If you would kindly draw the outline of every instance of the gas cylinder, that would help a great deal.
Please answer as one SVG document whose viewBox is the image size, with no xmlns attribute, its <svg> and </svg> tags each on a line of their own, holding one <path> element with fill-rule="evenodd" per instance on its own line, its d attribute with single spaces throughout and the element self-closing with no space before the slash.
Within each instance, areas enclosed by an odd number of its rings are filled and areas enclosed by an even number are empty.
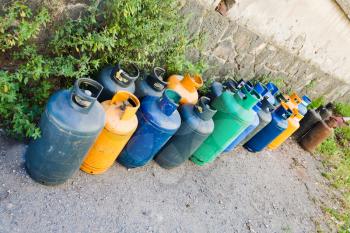
<svg viewBox="0 0 350 233">
<path fill-rule="evenodd" d="M 131 63 L 125 65 L 120 63 L 114 66 L 109 65 L 102 69 L 97 75 L 96 79 L 104 88 L 101 94 L 98 99 L 100 103 L 106 100 L 111 100 L 116 92 L 122 90 L 127 91 L 131 93 L 135 93 L 135 85 L 134 81 L 138 78 L 140 73 L 138 68 L 135 64 Z"/>
<path fill-rule="evenodd" d="M 311 103 L 312 102 L 310 98 L 307 96 L 305 95 L 301 97 L 302 101 L 298 106 L 298 110 L 301 115 L 305 116 L 307 112 L 307 108 Z"/>
<path fill-rule="evenodd" d="M 30 176 L 36 181 L 48 185 L 55 185 L 63 183 L 72 176 L 75 171 L 78 170 L 85 156 L 103 128 L 105 123 L 105 113 L 100 103 L 96 101 L 103 88 L 100 84 L 91 79 L 81 78 L 76 81 L 73 90 L 61 90 L 52 95 L 49 100 L 40 121 L 41 137 L 31 142 L 25 154 L 25 166 Z"/>
<path fill-rule="evenodd" d="M 142 166 L 149 162 L 175 133 L 179 128 L 181 124 L 181 118 L 177 109 L 181 96 L 174 91 L 166 89 L 161 97 L 150 96 L 146 96 L 142 99 L 140 108 L 137 114 L 139 122 L 138 128 L 117 159 L 119 163 L 128 168 L 133 168 Z"/>
<path fill-rule="evenodd" d="M 244 145 L 245 148 L 252 152 L 256 152 L 260 151 L 266 147 L 269 144 L 288 127 L 288 123 L 287 119 L 289 118 L 292 113 L 292 112 L 289 108 L 286 103 L 282 101 L 279 107 L 277 107 L 275 111 L 272 112 L 272 119 L 270 123 L 260 131 L 246 143 Z"/>
<path fill-rule="evenodd" d="M 237 137 L 230 143 L 228 147 L 227 146 L 223 152 L 231 152 L 241 141 L 259 125 L 259 118 L 257 114 L 257 112 L 261 109 L 257 106 L 259 105 L 257 103 L 253 108 L 255 114 L 253 122 Z M 254 89 L 259 95 L 259 100 L 262 98 L 261 95 L 266 93 L 267 91 L 261 83 L 256 83 L 258 84 L 254 85 Z M 252 87 L 248 84 L 245 84 L 245 86 L 247 90 L 251 90 Z"/>
<path fill-rule="evenodd" d="M 156 66 L 150 74 L 144 74 L 142 78 L 138 78 L 135 83 L 136 87 L 135 91 L 135 95 L 139 98 L 141 98 L 148 95 L 160 97 L 162 94 L 167 84 L 164 80 L 163 78 L 165 73 L 165 69 Z"/>
<path fill-rule="evenodd" d="M 110 168 L 136 129 L 138 124 L 136 113 L 140 105 L 138 98 L 129 92 L 125 91 L 118 91 L 111 100 L 103 101 L 102 105 L 106 113 L 106 123 L 102 132 L 95 143 L 92 147 L 80 168 L 82 170 L 87 173 L 94 174 L 101 174 Z"/>
<path fill-rule="evenodd" d="M 332 103 L 328 103 L 325 107 L 321 106 L 315 110 L 310 108 L 304 117 L 300 122 L 300 128 L 295 132 L 294 136 L 297 140 L 301 138 L 304 135 L 319 121 L 328 119 L 332 114 L 333 105 Z"/>
<path fill-rule="evenodd" d="M 194 153 L 190 159 L 195 163 L 199 165 L 203 165 L 214 160 L 241 132 L 251 124 L 255 117 L 255 113 L 252 108 L 258 101 L 259 95 L 254 91 L 248 92 L 246 88 L 242 86 L 241 91 L 244 95 L 243 97 L 238 92 L 234 93 L 230 91 L 225 91 L 212 102 L 212 105 L 217 111 L 213 118 L 215 127 L 213 132 Z"/>
<path fill-rule="evenodd" d="M 257 112 L 257 114 L 259 118 L 259 122 L 258 126 L 253 129 L 253 131 L 248 134 L 240 144 L 243 145 L 248 141 L 254 136 L 268 124 L 271 122 L 272 118 L 271 112 L 276 108 L 271 104 L 269 100 L 270 100 L 266 95 L 263 100 L 256 105 L 257 109 L 258 107 L 259 109 Z"/>
<path fill-rule="evenodd" d="M 212 118 L 217 111 L 209 105 L 210 99 L 206 97 L 201 97 L 196 105 L 187 104 L 180 106 L 179 109 L 182 121 L 181 126 L 174 136 L 173 136 L 155 157 L 156 162 L 162 167 L 168 169 L 176 167 L 180 165 L 187 160 L 194 152 L 213 131 L 214 129 L 214 123 Z"/>
<path fill-rule="evenodd" d="M 338 124 L 336 118 L 332 117 L 331 117 L 324 121 L 322 120 L 317 123 L 316 124 L 313 128 L 304 135 L 300 141 L 300 144 L 302 148 L 312 153 L 316 150 L 317 146 L 318 146 L 332 134 L 333 130 L 333 128 L 336 128 Z"/>
<path fill-rule="evenodd" d="M 201 87 L 203 85 L 203 81 L 200 75 L 196 75 L 192 76 L 188 74 L 185 74 L 184 78 L 178 75 L 173 75 L 168 78 L 168 83 L 167 88 L 173 90 L 178 93 L 181 97 L 180 104 L 196 104 L 198 100 L 198 93 L 197 89 Z"/>
<path fill-rule="evenodd" d="M 298 109 L 294 109 L 292 110 L 292 114 L 288 119 L 288 125 L 286 129 L 271 142 L 268 146 L 269 149 L 275 149 L 277 148 L 293 134 L 300 126 L 299 121 L 304 117 L 299 113 Z"/>
</svg>

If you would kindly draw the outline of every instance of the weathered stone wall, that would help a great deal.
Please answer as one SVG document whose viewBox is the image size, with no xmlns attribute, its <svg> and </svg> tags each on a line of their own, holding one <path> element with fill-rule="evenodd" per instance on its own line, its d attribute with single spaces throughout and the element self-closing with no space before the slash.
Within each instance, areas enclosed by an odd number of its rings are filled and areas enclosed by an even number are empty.
<svg viewBox="0 0 350 233">
<path fill-rule="evenodd" d="M 277 78 L 283 78 L 288 85 L 287 89 L 291 89 L 303 94 L 307 94 L 313 97 L 325 96 L 329 100 L 339 99 L 345 101 L 350 101 L 350 85 L 335 75 L 322 70 L 322 68 L 311 60 L 307 60 L 283 47 L 277 45 L 271 39 L 250 30 L 245 26 L 231 20 L 227 17 L 225 17 L 216 12 L 213 7 L 208 7 L 207 1 L 202 0 L 189 0 L 183 2 L 183 6 L 182 11 L 184 15 L 192 14 L 192 20 L 189 22 L 191 33 L 198 33 L 201 31 L 206 32 L 207 38 L 205 45 L 205 54 L 211 68 L 205 72 L 204 78 L 220 77 L 231 75 L 236 75 L 246 79 L 250 79 L 256 76 L 265 74 Z M 297 50 L 304 45 L 296 40 L 295 48 Z"/>
<path fill-rule="evenodd" d="M 269 15 L 274 8 L 273 1 L 286 11 L 295 4 L 303 0 L 292 2 L 285 0 L 276 1 L 272 0 L 261 1 L 249 0 L 236 0 L 227 17 L 221 15 L 213 9 L 221 0 L 179 0 L 182 5 L 181 11 L 185 16 L 192 15 L 189 25 L 191 34 L 202 32 L 206 33 L 205 52 L 206 58 L 210 67 L 204 74 L 204 78 L 211 78 L 237 75 L 248 80 L 258 75 L 268 74 L 273 78 L 284 78 L 288 88 L 303 94 L 307 94 L 313 97 L 324 96 L 330 100 L 340 99 L 346 101 L 350 101 L 350 72 L 345 71 L 350 68 L 346 65 L 350 60 L 346 58 L 350 52 L 350 44 L 340 44 L 336 51 L 329 47 L 318 47 L 314 54 L 312 48 L 313 40 L 319 37 L 321 42 L 328 30 L 319 31 L 314 36 L 311 30 L 316 23 L 308 25 L 304 19 L 300 28 L 310 30 L 305 35 L 291 26 L 290 30 L 285 28 L 290 22 L 286 21 L 284 27 L 277 27 L 273 24 L 269 25 L 258 25 L 253 27 L 259 19 L 269 20 L 263 15 L 257 16 L 257 12 L 266 5 Z M 44 4 L 52 9 L 53 16 L 58 20 L 64 16 L 79 17 L 90 2 L 86 0 L 29 0 L 34 8 Z M 345 43 L 350 30 L 350 23 L 346 24 L 341 16 L 333 16 L 338 19 L 325 27 L 330 28 L 334 25 L 338 25 L 340 34 L 334 37 L 340 36 Z M 348 2 L 348 0 L 320 0 L 320 7 L 327 8 L 331 2 L 339 1 Z M 271 21 L 278 22 L 281 18 L 271 15 Z M 196 59 L 198 53 L 191 51 L 189 55 Z M 325 44 L 337 43 L 329 39 L 333 36 L 326 39 Z M 287 18 L 294 17 L 295 12 L 291 10 Z M 332 7 L 329 12 L 337 12 Z M 306 4 L 305 11 L 311 6 Z M 0 0 L 1 4 L 9 0 Z M 326 8 L 323 12 L 329 13 Z M 341 53 L 343 48 L 345 56 Z M 339 14 L 344 14 L 340 9 Z M 284 42 L 284 36 L 288 38 Z M 299 4 L 299 8 L 304 6 Z M 253 25 L 250 21 L 254 21 Z"/>
</svg>

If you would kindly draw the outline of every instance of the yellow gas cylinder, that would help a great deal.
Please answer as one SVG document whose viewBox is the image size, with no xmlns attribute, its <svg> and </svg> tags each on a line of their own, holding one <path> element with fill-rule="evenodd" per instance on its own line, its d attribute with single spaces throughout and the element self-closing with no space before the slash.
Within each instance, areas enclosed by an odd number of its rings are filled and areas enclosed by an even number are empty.
<svg viewBox="0 0 350 233">
<path fill-rule="evenodd" d="M 181 104 L 196 104 L 198 100 L 198 94 L 197 89 L 201 87 L 203 85 L 203 81 L 200 75 L 196 75 L 192 76 L 188 74 L 184 74 L 186 75 L 183 77 L 179 75 L 172 75 L 168 78 L 167 82 L 168 82 L 167 88 L 172 90 L 176 92 L 181 96 L 180 103 Z"/>
<path fill-rule="evenodd" d="M 302 99 L 295 93 L 293 93 L 289 96 L 286 96 L 287 100 L 288 98 L 287 104 L 289 108 L 289 109 L 293 110 L 294 109 L 298 109 L 298 105 L 302 103 Z"/>
<path fill-rule="evenodd" d="M 129 92 L 125 91 L 118 91 L 111 100 L 104 101 L 102 104 L 106 113 L 106 122 L 105 127 L 88 153 L 80 169 L 89 174 L 100 174 L 106 171 L 110 167 L 112 166 L 117 157 L 124 147 L 136 129 L 138 124 L 136 113 L 140 105 L 138 98 Z"/>
<path fill-rule="evenodd" d="M 288 126 L 286 130 L 285 130 L 268 145 L 268 148 L 271 149 L 275 149 L 277 148 L 293 134 L 300 126 L 300 120 L 304 117 L 299 113 L 297 108 L 295 108 L 291 110 L 293 112 L 291 117 L 289 118 L 288 119 Z"/>
</svg>

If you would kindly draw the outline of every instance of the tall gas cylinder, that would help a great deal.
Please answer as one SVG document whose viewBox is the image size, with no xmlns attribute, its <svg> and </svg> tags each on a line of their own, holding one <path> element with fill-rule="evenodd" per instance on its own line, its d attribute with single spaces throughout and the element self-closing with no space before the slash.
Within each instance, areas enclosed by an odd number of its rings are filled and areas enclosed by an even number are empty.
<svg viewBox="0 0 350 233">
<path fill-rule="evenodd" d="M 213 132 L 214 128 L 214 123 L 212 118 L 217 111 L 209 105 L 210 99 L 206 97 L 201 97 L 196 105 L 187 104 L 180 106 L 179 109 L 182 121 L 181 126 L 174 136 L 170 139 L 157 155 L 155 158 L 156 162 L 162 167 L 168 169 L 176 167 L 180 165 L 187 160 L 198 148 L 209 135 Z"/>
<path fill-rule="evenodd" d="M 92 147 L 80 168 L 83 171 L 90 174 L 101 174 L 110 168 L 136 129 L 138 124 L 136 113 L 140 105 L 138 98 L 129 92 L 125 91 L 118 91 L 111 100 L 104 101 L 102 105 L 106 113 L 106 123 L 102 132 L 95 143 Z"/>
<path fill-rule="evenodd" d="M 255 117 L 255 113 L 252 109 L 253 107 L 258 101 L 259 95 L 254 91 L 248 92 L 245 87 L 241 87 L 242 96 L 239 92 L 233 93 L 230 91 L 225 91 L 212 102 L 212 105 L 217 111 L 213 118 L 215 127 L 213 132 L 194 153 L 190 159 L 195 163 L 199 165 L 203 165 L 214 160 L 241 132 L 251 124 Z"/>
<path fill-rule="evenodd" d="M 244 145 L 245 148 L 252 152 L 257 152 L 262 150 L 269 144 L 288 127 L 288 123 L 287 119 L 291 116 L 292 112 L 286 104 L 286 103 L 282 101 L 280 105 L 272 114 L 272 119 L 270 123 L 260 131 L 246 143 Z"/>
<path fill-rule="evenodd" d="M 304 116 L 299 113 L 298 109 L 294 109 L 292 110 L 292 114 L 288 119 L 288 125 L 286 129 L 271 142 L 268 146 L 269 149 L 275 149 L 277 148 L 291 136 L 300 126 L 299 122 L 303 117 Z"/>
<path fill-rule="evenodd" d="M 328 119 L 332 114 L 333 105 L 332 103 L 328 103 L 325 107 L 321 106 L 315 110 L 316 109 L 309 109 L 305 116 L 304 117 L 300 122 L 300 128 L 294 133 L 294 137 L 298 140 L 304 135 L 319 121 Z"/>
<path fill-rule="evenodd" d="M 181 124 L 181 118 L 177 109 L 181 96 L 174 91 L 166 89 L 161 97 L 147 96 L 142 99 L 140 108 L 137 113 L 139 124 L 137 129 L 133 136 L 129 141 L 118 158 L 119 163 L 128 168 L 133 168 L 142 166 L 149 162 L 175 133 L 179 128 Z"/>
<path fill-rule="evenodd" d="M 197 89 L 201 87 L 203 85 L 203 81 L 200 75 L 196 75 L 192 76 L 186 73 L 184 77 L 177 75 L 172 75 L 167 79 L 168 83 L 167 88 L 173 90 L 178 93 L 181 97 L 180 104 L 196 104 L 198 100 L 198 93 Z"/>
<path fill-rule="evenodd" d="M 41 137 L 31 142 L 25 154 L 25 166 L 30 176 L 36 181 L 48 185 L 55 185 L 63 183 L 73 175 L 76 170 L 78 170 L 82 162 L 88 151 L 104 127 L 105 121 L 105 113 L 101 104 L 96 100 L 104 87 L 92 79 L 82 78 L 76 81 L 73 90 L 61 90 L 52 95 L 49 100 L 40 121 Z"/>
<path fill-rule="evenodd" d="M 313 128 L 304 135 L 300 141 L 300 144 L 302 148 L 312 153 L 315 151 L 318 146 L 332 134 L 333 130 L 334 127 L 335 129 L 338 125 L 336 118 L 332 117 L 331 117 L 324 121 L 322 120 L 317 123 L 316 124 Z"/>
<path fill-rule="evenodd" d="M 143 78 L 138 78 L 135 83 L 136 86 L 135 93 L 136 96 L 141 99 L 142 97 L 147 96 L 147 95 L 160 97 L 162 94 L 167 84 L 167 83 L 164 79 L 165 71 L 164 69 L 159 67 L 155 67 L 152 71 L 151 73 L 146 73 L 141 77 Z"/>
<path fill-rule="evenodd" d="M 120 63 L 114 66 L 109 65 L 102 69 L 97 75 L 96 79 L 104 88 L 101 94 L 98 99 L 100 103 L 106 100 L 111 100 L 116 92 L 123 90 L 131 93 L 135 93 L 135 80 L 139 77 L 140 73 L 138 68 L 134 63 L 122 64 Z"/>
<path fill-rule="evenodd" d="M 257 114 L 260 108 L 258 106 L 259 101 L 254 107 L 253 108 L 255 114 L 253 122 L 237 137 L 231 142 L 229 146 L 225 148 L 224 152 L 231 152 L 235 147 L 239 145 L 241 141 L 259 125 L 259 118 Z M 262 98 L 262 95 L 266 94 L 267 90 L 262 84 L 258 82 L 255 86 L 254 84 L 254 89 L 259 95 L 259 100 Z M 245 84 L 245 87 L 248 89 L 246 90 L 251 90 L 252 87 L 248 84 L 249 85 Z"/>
<path fill-rule="evenodd" d="M 254 128 L 252 132 L 248 134 L 240 144 L 243 145 L 247 142 L 261 130 L 271 122 L 272 118 L 271 112 L 274 111 L 275 107 L 271 104 L 268 97 L 263 97 L 265 98 L 254 107 L 259 108 L 257 112 L 257 114 L 259 118 L 259 122 L 258 126 Z"/>
<path fill-rule="evenodd" d="M 303 116 L 305 116 L 307 112 L 307 108 L 311 103 L 312 102 L 310 98 L 307 96 L 305 95 L 301 97 L 302 101 L 298 106 L 298 109 L 299 113 Z"/>
<path fill-rule="evenodd" d="M 279 102 L 277 102 L 275 97 L 279 92 L 279 90 L 277 86 L 271 82 L 268 82 L 266 85 L 266 89 L 269 91 L 263 96 L 267 96 L 269 101 L 272 105 L 277 106 L 279 105 Z"/>
</svg>

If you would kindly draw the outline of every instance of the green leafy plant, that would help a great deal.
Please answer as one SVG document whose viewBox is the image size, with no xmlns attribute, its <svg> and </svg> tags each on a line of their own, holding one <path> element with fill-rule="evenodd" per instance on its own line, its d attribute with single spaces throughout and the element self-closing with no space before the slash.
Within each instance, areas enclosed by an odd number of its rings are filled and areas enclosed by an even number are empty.
<svg viewBox="0 0 350 233">
<path fill-rule="evenodd" d="M 120 61 L 137 63 L 141 68 L 149 68 L 156 65 L 166 67 L 170 73 L 201 73 L 205 65 L 200 59 L 197 63 L 191 63 L 186 56 L 186 52 L 190 49 L 200 49 L 201 35 L 189 38 L 186 26 L 186 20 L 178 12 L 177 2 L 169 0 L 112 0 L 100 1 L 104 4 L 98 4 L 99 1 L 93 1 L 81 18 L 64 20 L 63 24 L 52 21 L 49 12 L 46 8 L 31 10 L 24 1 L 19 0 L 4 6 L 0 19 L 0 50 L 3 54 L 0 54 L 0 126 L 6 129 L 11 135 L 19 137 L 40 137 L 40 131 L 36 125 L 46 102 L 51 93 L 60 88 L 66 88 L 72 85 L 74 80 L 84 76 L 91 75 L 107 63 L 112 64 Z M 43 44 L 38 42 L 38 38 L 48 23 L 52 29 L 50 35 Z"/>
<path fill-rule="evenodd" d="M 322 97 L 320 97 L 313 99 L 311 103 L 308 107 L 308 109 L 314 109 L 320 107 L 322 105 L 324 105 L 325 101 L 324 97 L 320 96 Z"/>
</svg>

